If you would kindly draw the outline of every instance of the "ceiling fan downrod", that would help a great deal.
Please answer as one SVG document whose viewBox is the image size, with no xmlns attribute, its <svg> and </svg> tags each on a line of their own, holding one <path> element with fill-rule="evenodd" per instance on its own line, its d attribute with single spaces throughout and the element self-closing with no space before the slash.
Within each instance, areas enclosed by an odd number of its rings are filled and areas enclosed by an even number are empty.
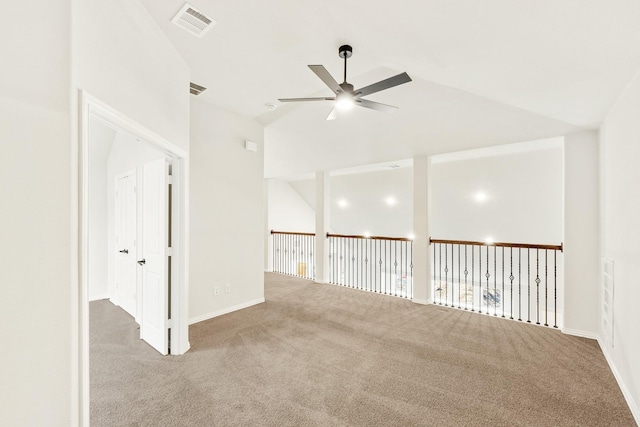
<svg viewBox="0 0 640 427">
<path fill-rule="evenodd" d="M 351 57 L 352 55 L 352 47 L 349 45 L 342 45 L 339 49 L 339 57 L 344 58 L 344 76 L 343 83 L 347 83 L 347 59 Z"/>
</svg>

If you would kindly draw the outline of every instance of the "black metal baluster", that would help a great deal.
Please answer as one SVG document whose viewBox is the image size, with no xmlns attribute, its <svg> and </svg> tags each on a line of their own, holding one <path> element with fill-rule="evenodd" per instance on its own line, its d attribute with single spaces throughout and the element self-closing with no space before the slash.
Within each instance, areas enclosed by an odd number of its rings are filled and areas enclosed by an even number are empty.
<svg viewBox="0 0 640 427">
<path fill-rule="evenodd" d="M 467 260 L 468 262 L 467 251 L 467 246 L 465 243 L 464 247 L 465 251 L 464 252 L 464 260 L 465 264 L 464 275 L 465 298 L 464 305 L 465 310 L 468 310 L 467 298 L 468 292 L 468 284 L 467 280 L 468 270 L 468 265 Z"/>
<path fill-rule="evenodd" d="M 438 291 L 439 295 L 438 300 L 439 304 L 442 305 L 442 299 L 441 301 L 442 293 L 442 283 L 441 279 L 442 267 L 442 244 L 438 244 L 439 246 L 439 254 L 438 258 L 439 258 L 438 279 Z"/>
<path fill-rule="evenodd" d="M 306 245 L 307 247 L 306 252 L 307 254 L 305 264 L 306 262 L 307 268 L 307 278 L 312 279 L 313 279 L 312 274 L 312 264 L 310 256 L 310 252 L 312 252 L 311 242 L 312 240 L 312 236 L 306 236 Z M 331 251 L 329 255 L 332 255 Z M 333 261 L 333 259 L 330 260 Z"/>
<path fill-rule="evenodd" d="M 454 307 L 454 298 L 455 294 L 454 289 L 453 283 L 454 285 L 454 274 L 455 268 L 454 261 L 455 263 L 454 252 L 454 248 L 452 243 L 451 246 L 451 268 L 450 270 L 452 274 L 451 273 L 450 280 L 450 286 L 448 281 L 447 285 L 447 289 L 451 288 L 451 307 Z"/>
<path fill-rule="evenodd" d="M 485 298 L 486 302 L 486 314 L 490 314 L 489 311 L 489 292 L 490 294 L 489 285 L 489 280 L 490 276 L 489 269 L 490 268 L 489 263 L 489 246 L 486 246 L 486 256 L 487 268 L 485 276 L 486 278 L 486 294 L 487 298 Z"/>
<path fill-rule="evenodd" d="M 284 269 L 284 273 L 288 275 L 289 259 L 289 255 L 290 257 L 288 244 L 289 236 L 285 234 L 284 238 L 285 242 L 284 244 L 285 252 Z"/>
<path fill-rule="evenodd" d="M 336 284 L 337 282 L 338 268 L 339 257 L 338 259 L 338 253 L 336 245 L 336 240 L 335 236 L 330 238 L 331 242 L 331 248 L 333 255 L 333 263 L 332 267 L 333 271 L 333 279 L 332 283 Z M 314 270 L 315 268 L 315 261 L 314 263 Z"/>
<path fill-rule="evenodd" d="M 504 245 L 502 248 L 502 263 L 501 261 L 502 269 L 502 293 L 500 298 L 501 302 L 502 312 L 502 318 L 505 318 L 504 290 L 505 290 L 504 269 L 505 260 L 504 255 Z"/>
<path fill-rule="evenodd" d="M 391 242 L 393 244 L 394 254 L 394 278 L 392 279 L 392 283 L 394 290 L 393 292 L 394 296 L 397 296 L 397 278 L 398 280 L 397 271 L 397 264 L 398 266 L 397 257 L 397 240 L 395 240 Z"/>
<path fill-rule="evenodd" d="M 514 278 L 513 273 L 513 247 L 511 247 L 510 250 L 510 277 L 509 275 L 510 283 L 510 319 L 512 320 L 514 319 L 513 314 L 513 282 Z"/>
<path fill-rule="evenodd" d="M 365 265 L 362 259 L 364 256 L 366 260 L 365 250 L 366 250 L 365 244 L 366 246 L 366 242 L 364 239 L 360 239 L 360 258 L 359 262 L 360 266 L 360 288 L 361 290 L 365 289 L 366 284 L 364 279 Z"/>
<path fill-rule="evenodd" d="M 479 277 L 479 284 L 480 288 L 479 297 L 479 313 L 482 313 L 482 301 L 483 297 L 482 286 L 482 246 L 479 246 Z"/>
<path fill-rule="evenodd" d="M 365 255 L 364 264 L 364 276 L 365 290 L 369 290 L 369 280 L 368 274 L 369 270 L 369 266 L 368 262 L 369 258 L 369 241 L 365 239 L 364 244 L 364 257 Z"/>
<path fill-rule="evenodd" d="M 447 244 L 445 243 L 445 270 L 444 268 L 445 276 L 445 289 L 444 287 L 445 293 L 445 306 L 448 306 L 448 265 L 447 248 Z M 442 289 L 442 284 L 441 287 Z"/>
<path fill-rule="evenodd" d="M 458 250 L 458 277 L 457 275 L 458 283 L 458 307 L 460 310 L 461 306 L 461 273 L 460 275 L 461 269 L 461 248 L 459 244 L 457 244 Z"/>
<path fill-rule="evenodd" d="M 358 275 L 357 262 L 358 240 L 357 238 L 351 238 L 352 246 L 352 255 L 351 259 L 352 265 L 351 263 L 352 273 L 352 288 L 357 290 L 357 283 Z"/>
<path fill-rule="evenodd" d="M 410 241 L 409 248 L 410 246 L 410 263 L 409 268 L 410 266 L 411 287 L 411 295 L 410 297 L 412 300 L 413 296 L 413 273 L 412 275 L 413 265 L 412 258 L 413 250 L 412 252 L 413 241 Z"/>
<path fill-rule="evenodd" d="M 370 292 L 372 288 L 372 273 L 371 268 L 373 263 L 369 263 L 370 259 L 372 262 L 372 249 L 371 251 L 372 242 L 370 239 L 367 243 L 367 261 L 366 259 L 367 265 L 367 288 Z"/>
<path fill-rule="evenodd" d="M 349 238 L 345 238 L 345 270 L 346 268 L 345 284 L 343 284 L 347 287 L 350 287 L 351 277 L 351 239 Z"/>
<path fill-rule="evenodd" d="M 361 239 L 357 238 L 354 240 L 355 246 L 354 265 L 355 269 L 354 274 L 355 279 L 354 286 L 355 289 L 360 289 L 359 282 L 359 276 L 358 265 L 360 261 L 359 260 L 359 243 Z"/>
<path fill-rule="evenodd" d="M 343 257 L 344 255 L 343 264 L 343 268 L 344 270 L 343 275 L 343 279 L 341 285 L 346 286 L 348 285 L 348 245 L 347 247 L 348 242 L 348 238 L 342 238 L 343 244 Z"/>
<path fill-rule="evenodd" d="M 278 270 L 281 274 L 285 273 L 284 271 L 285 259 L 286 255 L 284 245 L 284 241 L 285 237 L 282 233 L 279 236 L 279 246 L 278 253 L 279 251 L 278 261 L 279 267 L 278 265 Z"/>
<path fill-rule="evenodd" d="M 378 278 L 377 271 L 378 261 L 377 240 L 376 240 L 372 243 L 374 243 L 374 256 L 373 260 L 374 274 L 374 291 L 378 293 L 378 285 L 377 276 Z"/>
<path fill-rule="evenodd" d="M 518 264 L 518 303 L 519 307 L 518 320 L 522 322 L 521 309 L 521 298 L 522 300 L 521 291 L 521 248 L 518 248 L 518 257 L 519 255 Z"/>
<path fill-rule="evenodd" d="M 548 272 L 547 249 L 545 249 L 545 321 L 544 326 L 549 326 L 548 323 L 548 306 L 547 304 L 548 300 L 547 295 L 548 297 Z"/>
<path fill-rule="evenodd" d="M 530 284 L 531 280 L 530 269 L 530 249 L 527 249 L 527 276 L 528 280 L 527 289 L 528 293 L 527 300 L 528 301 L 527 306 L 527 323 L 531 323 L 530 318 L 531 303 L 530 300 Z"/>
<path fill-rule="evenodd" d="M 558 328 L 557 323 L 557 250 L 554 250 L 554 328 Z"/>
<path fill-rule="evenodd" d="M 392 289 L 392 278 L 391 271 L 392 261 L 391 263 L 392 257 L 392 242 L 389 240 L 387 240 L 388 251 L 389 257 L 387 266 L 388 274 L 387 294 L 390 295 L 392 294 L 391 287 Z"/>
<path fill-rule="evenodd" d="M 433 264 L 432 268 L 433 272 L 433 281 L 432 288 L 433 298 L 434 304 L 436 301 L 436 297 L 437 287 L 436 282 L 437 284 L 436 277 L 436 247 L 437 243 L 433 243 Z"/>
<path fill-rule="evenodd" d="M 493 303 L 494 307 L 494 316 L 497 316 L 497 306 L 498 302 L 497 289 L 497 248 L 498 247 L 494 246 L 494 277 L 493 275 L 494 285 Z"/>
<path fill-rule="evenodd" d="M 292 276 L 292 265 L 294 253 L 292 243 L 292 236 L 289 234 L 287 234 L 288 258 L 287 267 L 288 265 L 288 274 Z"/>
<path fill-rule="evenodd" d="M 340 285 L 342 285 L 344 274 L 344 253 L 343 249 L 344 243 L 344 238 L 340 237 L 339 236 L 338 240 L 339 260 L 339 280 L 337 283 Z"/>
<path fill-rule="evenodd" d="M 387 241 L 383 239 L 384 249 L 384 263 L 381 265 L 385 266 L 383 268 L 385 272 L 383 281 L 384 285 L 384 293 L 386 296 L 387 292 L 387 281 L 386 277 L 387 263 Z"/>
<path fill-rule="evenodd" d="M 536 324 L 538 325 L 540 324 L 539 319 L 539 286 L 540 282 L 539 273 L 539 249 L 536 249 L 536 281 L 535 279 L 536 287 Z"/>
<path fill-rule="evenodd" d="M 276 245 L 275 241 L 276 239 L 276 235 L 272 233 L 271 232 L 272 248 L 272 269 L 275 273 L 276 269 L 276 265 L 275 263 L 276 257 Z"/>
<path fill-rule="evenodd" d="M 472 310 L 470 311 L 474 312 L 475 310 L 475 286 L 474 282 L 475 258 L 475 247 L 471 245 L 472 255 L 471 276 L 472 296 Z"/>
<path fill-rule="evenodd" d="M 302 261 L 304 265 L 304 272 L 303 277 L 306 278 L 308 277 L 307 266 L 308 265 L 307 258 L 308 257 L 307 252 L 308 249 L 307 244 L 307 236 L 301 236 L 302 242 L 303 251 L 302 254 Z M 329 258 L 331 255 L 329 251 L 329 253 Z M 329 261 L 330 263 L 330 258 Z"/>
<path fill-rule="evenodd" d="M 403 250 L 404 250 L 403 246 L 405 243 L 404 241 L 400 241 L 400 291 L 400 295 L 402 298 L 403 284 Z M 398 281 L 396 277 L 396 286 L 398 286 Z"/>
</svg>

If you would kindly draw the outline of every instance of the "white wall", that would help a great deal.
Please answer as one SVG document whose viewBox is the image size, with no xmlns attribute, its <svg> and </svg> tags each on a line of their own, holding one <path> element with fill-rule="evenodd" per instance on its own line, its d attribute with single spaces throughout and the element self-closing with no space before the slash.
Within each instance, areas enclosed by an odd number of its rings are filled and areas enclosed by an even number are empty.
<svg viewBox="0 0 640 427">
<path fill-rule="evenodd" d="M 600 137 L 600 165 L 602 176 L 601 188 L 602 230 L 602 258 L 614 261 L 614 280 L 615 284 L 613 313 L 614 335 L 613 347 L 606 347 L 603 340 L 602 345 L 634 414 L 636 421 L 640 423 L 640 340 L 640 334 L 638 330 L 640 323 L 640 311 L 637 307 L 640 296 L 640 286 L 638 286 L 638 273 L 640 269 L 640 188 L 640 169 L 637 164 L 640 156 L 640 80 L 636 77 L 610 112 L 601 128 Z"/>
<path fill-rule="evenodd" d="M 106 2 L 99 0 L 73 0 L 73 64 L 74 70 L 73 83 L 77 88 L 86 90 L 95 97 L 186 151 L 189 146 L 189 86 L 190 70 L 139 0 L 115 0 Z"/>
<path fill-rule="evenodd" d="M 112 148 L 116 132 L 112 129 L 95 120 L 91 120 L 90 124 L 89 169 L 89 236 L 88 277 L 89 297 L 90 301 L 109 297 L 108 278 L 108 253 L 107 249 L 108 235 L 107 231 L 108 223 L 108 196 L 107 192 L 108 186 L 107 161 Z"/>
<path fill-rule="evenodd" d="M 0 173 L 0 197 L 2 204 L 0 227 L 0 285 L 2 292 L 0 307 L 3 317 L 10 322 L 0 330 L 0 340 L 4 345 L 0 367 L 1 424 L 9 426 L 71 426 L 72 390 L 71 351 L 72 347 L 71 200 L 71 145 L 69 85 L 70 57 L 69 0 L 42 0 L 38 1 L 5 3 L 0 19 L 0 55 L 3 65 L 0 69 L 0 158 L 4 159 Z"/>
<path fill-rule="evenodd" d="M 191 104 L 191 126 L 190 265 L 189 316 L 192 322 L 202 320 L 238 308 L 263 301 L 264 296 L 263 255 L 264 248 L 263 179 L 263 127 L 256 121 L 242 117 L 194 98 Z M 246 138 L 258 144 L 258 152 L 253 152 L 243 149 Z M 221 287 L 221 295 L 214 296 L 213 290 L 215 286 Z M 223 287 L 227 284 L 231 284 L 231 292 L 226 294 Z"/>
<path fill-rule="evenodd" d="M 388 169 L 356 173 L 343 174 L 339 172 L 330 176 L 330 191 L 330 227 L 333 233 L 362 235 L 366 233 L 377 236 L 408 237 L 413 231 L 413 193 L 413 172 L 411 166 L 394 169 Z M 289 184 L 315 211 L 315 181 L 311 179 L 293 181 Z M 393 205 L 389 205 L 385 202 L 388 197 L 393 197 L 397 202 Z M 348 204 L 344 208 L 338 204 L 342 199 Z"/>
<path fill-rule="evenodd" d="M 315 232 L 315 211 L 288 182 L 277 179 L 268 179 L 268 216 L 269 230 L 299 232 L 306 232 L 311 233 Z"/>
<path fill-rule="evenodd" d="M 430 232 L 433 239 L 485 241 L 488 236 L 500 242 L 551 244 L 561 244 L 563 236 L 563 156 L 562 139 L 558 138 L 554 144 L 545 144 L 539 150 L 529 142 L 523 150 L 489 156 L 475 157 L 472 152 L 469 158 L 455 161 L 438 161 L 438 156 L 434 156 L 431 168 L 431 209 Z M 486 200 L 479 202 L 475 199 L 477 193 L 486 194 Z M 509 146 L 504 146 L 505 152 Z"/>
<path fill-rule="evenodd" d="M 599 238 L 599 176 L 598 153 L 598 134 L 593 131 L 565 135 L 564 166 L 564 287 L 565 312 L 563 332 L 596 338 L 598 330 L 600 297 L 598 287 L 600 273 Z"/>
</svg>

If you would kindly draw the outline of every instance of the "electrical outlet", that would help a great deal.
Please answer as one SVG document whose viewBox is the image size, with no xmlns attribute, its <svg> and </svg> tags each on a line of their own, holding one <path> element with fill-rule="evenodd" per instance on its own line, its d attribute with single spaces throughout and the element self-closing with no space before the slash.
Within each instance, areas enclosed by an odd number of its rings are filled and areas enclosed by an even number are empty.
<svg viewBox="0 0 640 427">
<path fill-rule="evenodd" d="M 225 287 L 225 293 L 227 293 L 227 294 L 231 292 L 231 286 L 230 284 L 226 284 Z"/>
<path fill-rule="evenodd" d="M 216 296 L 220 294 L 220 288 L 216 286 L 215 288 L 214 286 L 214 296 Z"/>
</svg>

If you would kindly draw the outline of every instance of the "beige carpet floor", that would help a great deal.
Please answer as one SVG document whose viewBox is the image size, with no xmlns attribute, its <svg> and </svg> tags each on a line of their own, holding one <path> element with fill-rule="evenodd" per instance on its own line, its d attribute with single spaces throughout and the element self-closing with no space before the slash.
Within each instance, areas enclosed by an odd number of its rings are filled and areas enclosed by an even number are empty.
<svg viewBox="0 0 640 427">
<path fill-rule="evenodd" d="M 131 317 L 107 301 L 91 302 L 91 426 L 418 426 L 632 426 L 636 424 L 596 341 L 564 335 L 559 331 L 437 306 L 421 306 L 405 300 L 267 273 L 265 277 L 265 303 L 194 325 L 190 328 L 191 349 L 187 355 L 162 357 L 142 341 Z"/>
</svg>

